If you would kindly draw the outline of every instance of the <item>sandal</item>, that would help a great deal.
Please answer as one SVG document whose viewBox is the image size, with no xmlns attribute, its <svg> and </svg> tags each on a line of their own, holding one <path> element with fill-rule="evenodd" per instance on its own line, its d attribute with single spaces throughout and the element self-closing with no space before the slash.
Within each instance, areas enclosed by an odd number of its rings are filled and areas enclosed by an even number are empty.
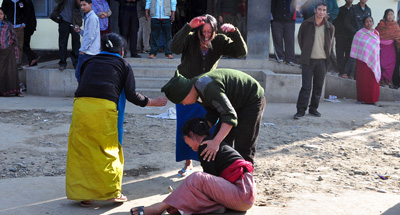
<svg viewBox="0 0 400 215">
<path fill-rule="evenodd" d="M 34 66 L 38 61 L 41 57 L 40 55 L 39 57 L 33 60 L 29 63 L 29 67 Z"/>
<path fill-rule="evenodd" d="M 24 94 L 22 93 L 17 93 L 16 96 L 19 97 L 24 97 Z"/>
<path fill-rule="evenodd" d="M 137 214 L 141 215 L 145 215 L 145 213 L 143 207 L 145 206 L 137 206 L 139 207 L 135 207 L 130 210 L 131 215 L 135 215 L 133 213 L 135 212 L 132 210 L 136 208 L 139 213 Z"/>
<path fill-rule="evenodd" d="M 188 176 L 186 175 L 190 173 L 194 170 L 192 169 L 186 169 L 186 171 L 183 167 L 179 172 L 178 170 L 178 176 L 183 177 Z"/>
<path fill-rule="evenodd" d="M 93 201 L 92 200 L 89 200 L 85 201 L 81 201 L 80 204 L 81 207 L 90 207 L 92 205 Z"/>
<path fill-rule="evenodd" d="M 119 197 L 115 198 L 108 199 L 107 201 L 114 202 L 124 202 L 128 201 L 128 199 L 125 195 L 121 194 Z"/>
<path fill-rule="evenodd" d="M 341 75 L 340 76 L 340 77 L 345 79 L 349 79 L 348 75 L 347 74 L 343 74 Z"/>
</svg>

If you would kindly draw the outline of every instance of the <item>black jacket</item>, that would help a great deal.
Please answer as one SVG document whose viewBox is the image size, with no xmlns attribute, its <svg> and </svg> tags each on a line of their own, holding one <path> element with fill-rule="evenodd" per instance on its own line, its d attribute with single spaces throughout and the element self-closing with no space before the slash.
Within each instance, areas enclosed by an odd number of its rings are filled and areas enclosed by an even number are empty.
<svg viewBox="0 0 400 215">
<path fill-rule="evenodd" d="M 35 13 L 34 6 L 31 0 L 26 0 L 27 5 L 28 9 L 27 20 L 25 28 L 25 32 L 26 31 L 33 33 L 35 30 L 36 32 L 37 22 L 37 21 Z"/>
<path fill-rule="evenodd" d="M 362 10 L 362 9 L 359 2 L 358 4 L 352 6 L 345 19 L 345 24 L 344 22 L 347 31 L 351 31 L 350 32 L 353 37 L 359 29 L 363 28 L 363 19 L 368 16 L 372 16 L 371 10 L 366 4 L 365 6 L 365 10 Z"/>
<path fill-rule="evenodd" d="M 205 155 L 201 156 L 200 155 L 202 152 L 207 146 L 208 145 L 203 145 L 199 146 L 198 153 L 199 160 L 203 169 L 204 172 L 217 176 L 220 176 L 223 171 L 238 159 L 243 159 L 243 157 L 234 149 L 226 143 L 225 142 L 221 142 L 215 158 L 215 160 L 212 160 L 208 161 L 203 159 Z M 202 141 L 213 139 L 209 137 L 205 139 Z"/>
<path fill-rule="evenodd" d="M 136 105 L 143 107 L 147 105 L 148 101 L 147 97 L 136 92 L 135 79 L 134 74 L 129 64 L 125 60 L 120 57 L 106 54 L 99 54 L 90 58 L 83 63 L 80 72 L 81 79 L 75 93 L 75 97 L 89 97 L 106 99 L 114 102 L 118 104 L 120 95 L 123 89 L 128 101 Z"/>
<path fill-rule="evenodd" d="M 2 4 L 1 8 L 2 7 L 6 16 L 7 20 L 11 22 L 14 26 L 14 8 L 16 5 L 16 18 L 15 23 L 16 25 L 25 23 L 24 24 L 26 25 L 28 21 L 28 16 L 25 15 L 28 14 L 29 14 L 28 5 L 26 1 L 27 0 L 20 0 L 15 4 L 13 1 L 9 0 L 3 0 Z"/>
<path fill-rule="evenodd" d="M 353 36 L 353 34 L 346 29 L 345 25 L 346 19 L 346 15 L 347 17 L 348 13 L 354 5 L 348 9 L 345 5 L 339 8 L 339 12 L 337 17 L 333 22 L 333 23 L 335 27 L 335 36 L 340 37 L 352 38 Z"/>
<path fill-rule="evenodd" d="M 271 12 L 273 16 L 273 21 L 286 22 L 291 22 L 295 21 L 294 13 L 296 12 L 296 1 L 294 0 L 272 0 L 271 5 Z M 294 16 L 294 20 L 293 18 Z"/>
</svg>

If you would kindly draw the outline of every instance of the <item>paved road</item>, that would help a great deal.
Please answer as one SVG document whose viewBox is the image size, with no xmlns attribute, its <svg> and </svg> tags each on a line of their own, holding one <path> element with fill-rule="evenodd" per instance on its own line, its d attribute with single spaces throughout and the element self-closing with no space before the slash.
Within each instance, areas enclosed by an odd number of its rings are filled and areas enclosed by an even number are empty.
<svg viewBox="0 0 400 215">
<path fill-rule="evenodd" d="M 111 214 L 116 215 L 129 214 L 129 209 L 134 206 L 143 205 L 147 206 L 153 203 L 161 201 L 168 195 L 167 187 L 171 184 L 178 183 L 182 179 L 176 178 L 175 170 L 170 172 L 163 172 L 159 174 L 141 178 L 124 177 L 124 183 L 123 187 L 130 201 L 123 204 L 117 204 L 106 202 L 95 202 L 94 206 L 89 208 L 79 207 L 75 201 L 66 200 L 64 185 L 65 177 L 35 177 L 11 179 L 0 179 L 0 215 L 28 214 L 33 215 L 58 215 L 85 214 L 89 215 L 100 214 Z M 400 195 L 378 193 L 362 191 L 350 191 L 337 196 L 325 193 L 314 193 L 296 194 L 296 198 L 284 207 L 280 205 L 269 207 L 254 207 L 246 213 L 238 213 L 249 215 L 265 215 L 269 214 L 290 215 L 313 214 L 317 215 L 338 214 L 348 215 L 353 214 L 374 215 L 378 214 L 391 215 L 400 215 Z M 23 98 L 12 97 L 8 98 L 0 97 L 0 111 L 16 109 L 41 109 L 72 112 L 73 98 L 38 97 L 29 95 Z M 321 112 L 331 114 L 325 117 L 334 117 L 344 111 L 354 109 L 354 101 L 348 101 L 341 104 L 339 112 L 338 104 L 328 103 L 321 103 Z M 290 121 L 295 109 L 295 104 L 268 104 L 264 118 L 271 114 L 284 114 Z M 166 108 L 161 110 L 156 108 L 150 109 L 139 108 L 129 103 L 127 107 L 127 113 L 159 114 L 165 112 Z M 363 111 L 375 108 L 375 106 L 356 106 Z M 168 107 L 174 106 L 168 103 Z M 237 213 L 227 213 L 232 215 Z"/>
</svg>

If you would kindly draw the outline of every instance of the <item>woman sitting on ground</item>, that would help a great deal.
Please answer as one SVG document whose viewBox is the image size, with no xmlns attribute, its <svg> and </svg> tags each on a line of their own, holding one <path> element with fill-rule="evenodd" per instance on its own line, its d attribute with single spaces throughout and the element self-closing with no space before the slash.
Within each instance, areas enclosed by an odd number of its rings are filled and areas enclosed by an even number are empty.
<svg viewBox="0 0 400 215">
<path fill-rule="evenodd" d="M 91 206 L 93 200 L 106 200 L 114 202 L 126 202 L 128 198 L 121 193 L 124 161 L 122 147 L 118 139 L 118 128 L 117 124 L 118 116 L 117 106 L 121 94 L 124 89 L 127 100 L 134 104 L 142 107 L 147 106 L 164 106 L 167 102 L 166 97 L 151 99 L 136 92 L 134 75 L 130 65 L 123 59 L 125 42 L 119 34 L 111 33 L 102 36 L 101 41 L 102 52 L 84 62 L 80 71 L 80 81 L 75 94 L 72 117 L 68 143 L 68 149 L 66 171 L 66 194 L 68 199 L 79 201 L 81 206 L 86 207 Z"/>
<path fill-rule="evenodd" d="M 2 8 L 0 8 L 0 70 L 0 96 L 12 96 L 14 95 L 22 97 L 24 95 L 20 92 L 18 71 L 16 62 L 19 56 L 19 51 L 18 47 L 17 36 L 13 26 L 9 21 L 5 20 L 5 16 L 4 12 Z"/>
<path fill-rule="evenodd" d="M 208 145 L 202 145 L 204 141 L 212 139 L 209 132 L 210 127 L 206 120 L 201 118 L 195 118 L 186 122 L 182 129 L 185 141 L 194 151 L 198 151 L 199 159 L 204 172 L 195 172 L 188 176 L 177 189 L 172 192 L 163 202 L 147 207 L 136 207 L 131 209 L 131 215 L 160 215 L 166 210 L 171 214 L 179 213 L 183 214 L 206 213 L 222 213 L 227 208 L 238 211 L 245 211 L 251 208 L 255 200 L 256 192 L 253 177 L 253 168 L 252 163 L 244 160 L 238 152 L 224 142 L 220 144 L 219 149 L 214 160 L 208 161 L 203 159 L 204 156 L 200 156 L 201 153 Z"/>
</svg>

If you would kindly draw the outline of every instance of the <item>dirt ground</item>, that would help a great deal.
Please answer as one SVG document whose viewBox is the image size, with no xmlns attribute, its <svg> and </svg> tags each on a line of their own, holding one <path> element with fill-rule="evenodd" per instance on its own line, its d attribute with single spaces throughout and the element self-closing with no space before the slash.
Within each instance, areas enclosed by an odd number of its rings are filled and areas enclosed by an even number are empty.
<svg viewBox="0 0 400 215">
<path fill-rule="evenodd" d="M 308 115 L 299 120 L 291 119 L 295 111 L 295 104 L 268 104 L 261 126 L 255 164 L 255 179 L 257 184 L 258 194 L 256 205 L 261 206 L 285 207 L 292 200 L 298 198 L 305 193 L 323 192 L 333 197 L 341 195 L 349 191 L 360 191 L 398 194 L 400 200 L 400 146 L 399 142 L 400 132 L 400 102 L 382 102 L 377 105 L 363 105 L 351 100 L 343 100 L 339 103 L 322 102 L 320 109 L 323 116 L 319 118 Z M 0 179 L 46 176 L 64 176 L 67 150 L 68 131 L 71 120 L 72 104 L 70 109 L 54 110 L 27 108 L 0 108 L 0 164 L 1 162 Z M 124 127 L 124 135 L 125 175 L 139 178 L 164 171 L 178 170 L 183 163 L 176 163 L 174 158 L 175 146 L 174 142 L 176 121 L 150 118 L 140 113 L 126 113 Z M 377 174 L 388 176 L 387 180 L 381 179 Z"/>
</svg>

